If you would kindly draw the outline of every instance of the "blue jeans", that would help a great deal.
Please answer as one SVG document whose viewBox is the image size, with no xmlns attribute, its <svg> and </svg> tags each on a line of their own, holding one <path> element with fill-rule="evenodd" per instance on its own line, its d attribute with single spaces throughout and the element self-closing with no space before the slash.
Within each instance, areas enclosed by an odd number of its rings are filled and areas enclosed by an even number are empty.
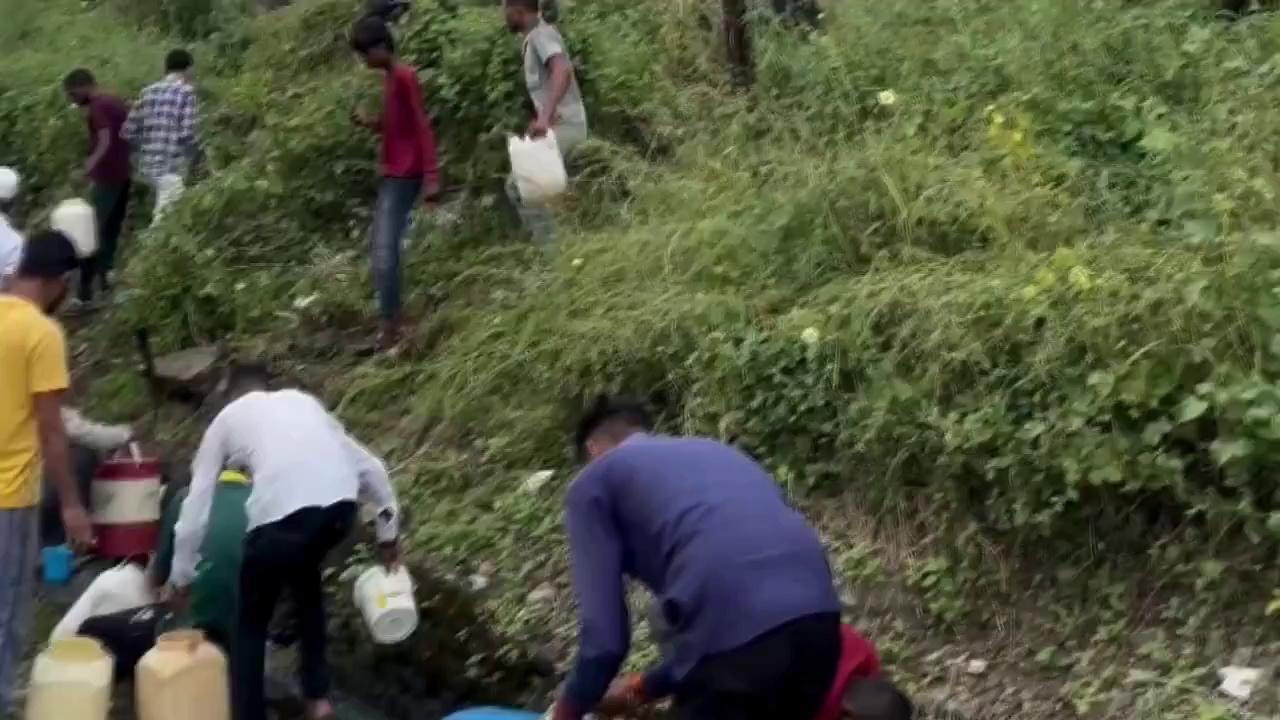
<svg viewBox="0 0 1280 720">
<path fill-rule="evenodd" d="M 384 178 L 380 186 L 370 236 L 370 252 L 373 278 L 382 319 L 391 322 L 399 321 L 401 313 L 402 255 L 404 237 L 409 228 L 412 210 L 421 197 L 423 179 L 419 178 Z"/>
<path fill-rule="evenodd" d="M 38 507 L 14 509 L 0 509 L 0 717 L 7 716 L 17 678 L 16 673 L 26 647 L 26 634 L 32 618 L 33 600 L 36 588 L 36 558 L 38 550 Z"/>
</svg>

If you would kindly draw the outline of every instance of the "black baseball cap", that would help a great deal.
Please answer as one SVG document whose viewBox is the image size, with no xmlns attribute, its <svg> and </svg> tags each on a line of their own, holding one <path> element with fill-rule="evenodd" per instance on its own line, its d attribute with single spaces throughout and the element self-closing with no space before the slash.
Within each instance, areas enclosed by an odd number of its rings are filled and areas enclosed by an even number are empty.
<svg viewBox="0 0 1280 720">
<path fill-rule="evenodd" d="M 20 277 L 48 279 L 57 279 L 79 268 L 79 259 L 73 244 L 63 233 L 55 230 L 45 230 L 31 237 L 26 242 L 17 272 Z"/>
</svg>

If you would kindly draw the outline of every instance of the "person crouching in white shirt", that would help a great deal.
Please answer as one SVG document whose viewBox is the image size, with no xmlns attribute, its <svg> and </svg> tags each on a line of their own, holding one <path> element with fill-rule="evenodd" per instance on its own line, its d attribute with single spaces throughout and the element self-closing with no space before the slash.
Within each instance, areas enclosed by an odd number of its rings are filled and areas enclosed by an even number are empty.
<svg viewBox="0 0 1280 720">
<path fill-rule="evenodd" d="M 13 226 L 10 216 L 20 188 L 20 176 L 16 171 L 8 167 L 0 167 L 0 291 L 6 287 L 12 275 L 16 272 L 23 250 L 24 238 Z"/>
<path fill-rule="evenodd" d="M 231 370 L 227 387 L 232 399 L 208 427 L 193 462 L 191 485 L 175 528 L 175 557 L 166 594 L 179 606 L 195 576 L 198 551 L 206 530 L 213 491 L 222 468 L 231 462 L 246 468 L 253 481 L 247 505 L 247 533 L 241 570 L 238 627 L 233 641 L 232 688 L 237 720 L 266 720 L 263 676 L 268 626 L 282 590 L 290 589 L 301 648 L 301 684 L 313 720 L 334 716 L 329 700 L 330 680 L 326 652 L 326 628 L 321 571 L 326 555 L 350 533 L 357 519 L 357 498 L 370 502 L 377 511 L 375 523 L 382 561 L 389 566 L 398 562 L 399 509 L 384 465 L 357 442 L 314 396 L 295 389 L 268 391 L 269 370 L 259 365 L 238 365 Z"/>
<path fill-rule="evenodd" d="M 53 630 L 49 639 L 50 643 L 77 635 L 95 638 L 106 648 L 114 660 L 116 679 L 132 677 L 137 663 L 153 645 L 163 618 L 163 608 L 156 604 L 157 600 L 146 575 L 147 556 L 135 556 L 99 574 L 80 596 Z"/>
</svg>

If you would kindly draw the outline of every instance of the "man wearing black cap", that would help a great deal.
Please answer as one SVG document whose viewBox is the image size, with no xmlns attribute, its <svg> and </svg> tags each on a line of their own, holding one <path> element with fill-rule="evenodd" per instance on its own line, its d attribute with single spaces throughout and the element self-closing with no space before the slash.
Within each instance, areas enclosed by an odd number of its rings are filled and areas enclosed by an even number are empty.
<svg viewBox="0 0 1280 720">
<path fill-rule="evenodd" d="M 63 525 L 72 543 L 83 548 L 93 544 L 91 523 L 71 472 L 67 437 L 61 416 L 62 396 L 69 384 L 64 333 L 58 323 L 49 317 L 67 296 L 70 273 L 78 268 L 79 260 L 71 241 L 59 232 L 47 231 L 28 239 L 16 273 L 0 298 L 0 396 L 0 716 L 8 709 L 16 664 L 20 658 L 34 589 L 41 474 L 59 490 Z"/>
</svg>

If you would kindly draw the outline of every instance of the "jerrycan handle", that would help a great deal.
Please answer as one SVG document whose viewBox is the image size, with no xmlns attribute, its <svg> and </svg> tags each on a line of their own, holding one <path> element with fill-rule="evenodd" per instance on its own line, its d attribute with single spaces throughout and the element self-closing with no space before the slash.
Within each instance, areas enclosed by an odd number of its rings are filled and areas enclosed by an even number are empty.
<svg viewBox="0 0 1280 720">
<path fill-rule="evenodd" d="M 136 465 L 142 463 L 144 459 L 140 443 L 137 441 L 130 441 L 126 446 L 118 448 L 111 452 L 109 456 L 111 459 L 124 460 L 130 460 Z"/>
<path fill-rule="evenodd" d="M 180 630 L 167 633 L 158 637 L 156 643 L 175 650 L 182 649 L 189 654 L 194 654 L 205 641 L 205 634 L 198 630 Z"/>
</svg>

